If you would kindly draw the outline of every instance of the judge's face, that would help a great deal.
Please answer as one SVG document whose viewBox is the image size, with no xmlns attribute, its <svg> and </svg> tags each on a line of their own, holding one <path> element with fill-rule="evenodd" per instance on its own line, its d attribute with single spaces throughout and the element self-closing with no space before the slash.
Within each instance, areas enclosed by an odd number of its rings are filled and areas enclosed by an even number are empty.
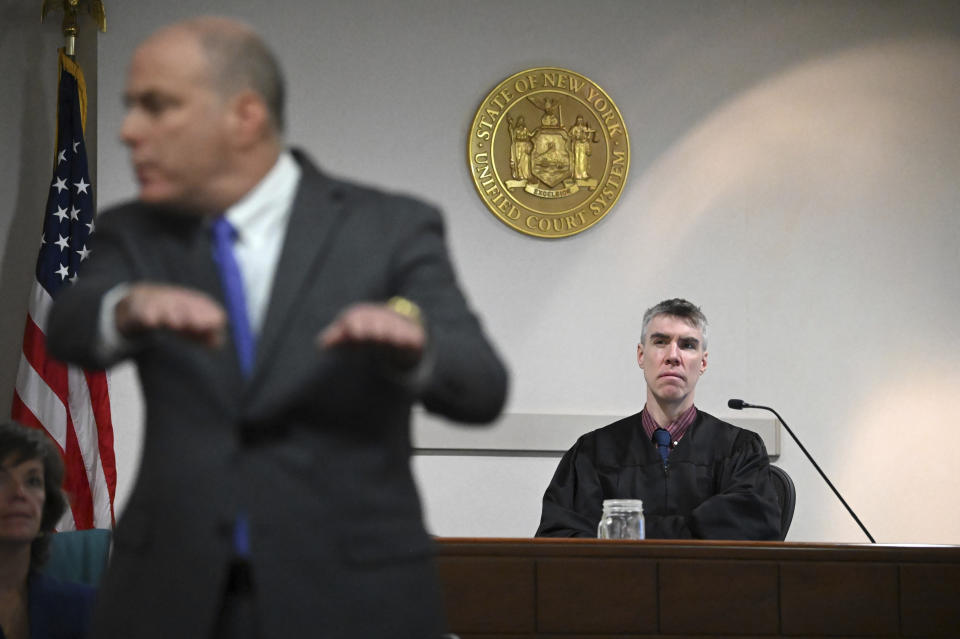
<svg viewBox="0 0 960 639">
<path fill-rule="evenodd" d="M 36 459 L 15 462 L 9 457 L 0 464 L 0 543 L 31 543 L 40 532 L 45 496 L 44 466 L 42 460 Z"/>
<path fill-rule="evenodd" d="M 216 212 L 204 210 L 216 206 L 213 194 L 217 184 L 230 172 L 231 102 L 221 97 L 213 87 L 211 66 L 195 36 L 182 30 L 171 29 L 155 35 L 138 48 L 130 66 L 125 94 L 127 112 L 121 131 L 121 139 L 129 147 L 132 165 L 140 188 L 139 198 L 146 202 L 199 213 Z"/>
<path fill-rule="evenodd" d="M 669 315 L 657 315 L 649 322 L 644 340 L 638 347 L 638 362 L 643 371 L 649 395 L 662 404 L 679 405 L 686 408 L 693 403 L 694 389 L 707 364 L 707 358 L 702 331 L 681 318 Z"/>
</svg>

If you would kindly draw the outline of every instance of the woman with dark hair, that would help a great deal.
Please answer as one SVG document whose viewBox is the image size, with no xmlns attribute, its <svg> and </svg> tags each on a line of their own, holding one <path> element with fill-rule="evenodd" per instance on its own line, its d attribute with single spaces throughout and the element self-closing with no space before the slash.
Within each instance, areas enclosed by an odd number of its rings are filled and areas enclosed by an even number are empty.
<svg viewBox="0 0 960 639">
<path fill-rule="evenodd" d="M 66 508 L 67 502 L 61 487 L 65 470 L 58 450 L 42 431 L 13 423 L 0 423 L 0 639 L 80 639 L 86 635 L 95 590 L 88 586 L 60 581 L 44 575 L 38 570 L 46 558 L 50 535 Z"/>
</svg>

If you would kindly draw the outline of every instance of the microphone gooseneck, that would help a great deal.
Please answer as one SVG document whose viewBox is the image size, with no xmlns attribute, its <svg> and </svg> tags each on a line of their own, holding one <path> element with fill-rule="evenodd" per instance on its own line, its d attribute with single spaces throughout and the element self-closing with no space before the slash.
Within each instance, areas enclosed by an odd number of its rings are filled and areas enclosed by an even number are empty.
<svg viewBox="0 0 960 639">
<path fill-rule="evenodd" d="M 820 475 L 856 522 L 861 529 L 870 541 L 875 544 L 876 542 L 865 526 L 823 471 L 790 428 L 776 410 L 768 406 L 756 405 L 750 404 L 740 399 L 730 399 L 728 402 L 728 407 L 735 410 L 740 410 L 744 408 L 752 408 L 766 410 L 774 414 L 782 425 Z"/>
</svg>

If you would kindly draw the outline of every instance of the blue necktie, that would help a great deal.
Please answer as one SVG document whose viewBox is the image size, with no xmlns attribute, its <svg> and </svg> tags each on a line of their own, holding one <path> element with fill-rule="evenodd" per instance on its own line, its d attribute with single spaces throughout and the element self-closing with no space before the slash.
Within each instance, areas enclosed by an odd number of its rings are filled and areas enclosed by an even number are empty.
<svg viewBox="0 0 960 639">
<path fill-rule="evenodd" d="M 235 230 L 224 216 L 219 216 L 214 222 L 212 226 L 214 260 L 218 266 L 222 283 L 234 340 L 241 368 L 245 377 L 249 377 L 253 368 L 255 352 L 255 339 L 251 327 L 246 303 L 242 276 L 233 251 L 233 244 L 237 234 Z"/>
<path fill-rule="evenodd" d="M 213 256 L 219 270 L 234 340 L 241 368 L 247 378 L 252 371 L 255 351 L 255 339 L 252 332 L 247 311 L 242 276 L 233 251 L 233 244 L 237 234 L 234 228 L 224 216 L 219 216 L 212 225 L 213 247 Z M 235 518 L 233 533 L 233 546 L 237 557 L 247 559 L 250 555 L 249 519 L 242 508 Z"/>
<path fill-rule="evenodd" d="M 251 556 L 250 549 L 250 530 L 249 519 L 245 510 L 241 509 L 238 513 L 234 522 L 233 535 L 233 544 L 235 556 L 242 559 L 247 559 Z"/>
<path fill-rule="evenodd" d="M 670 450 L 671 438 L 669 432 L 661 428 L 657 428 L 653 434 L 653 440 L 656 444 L 660 455 L 663 461 L 664 466 L 667 466 L 667 461 Z"/>
</svg>

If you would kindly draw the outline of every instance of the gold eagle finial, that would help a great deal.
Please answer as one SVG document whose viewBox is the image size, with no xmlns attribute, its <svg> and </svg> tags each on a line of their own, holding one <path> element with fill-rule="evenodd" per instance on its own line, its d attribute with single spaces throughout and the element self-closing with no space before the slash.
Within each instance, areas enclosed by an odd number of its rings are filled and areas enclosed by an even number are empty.
<svg viewBox="0 0 960 639">
<path fill-rule="evenodd" d="M 62 25 L 63 34 L 67 40 L 67 55 L 74 55 L 75 39 L 78 33 L 77 13 L 84 9 L 95 21 L 101 32 L 106 32 L 106 19 L 105 10 L 102 0 L 42 0 L 41 21 L 42 23 L 51 11 L 62 9 L 64 14 Z"/>
</svg>

